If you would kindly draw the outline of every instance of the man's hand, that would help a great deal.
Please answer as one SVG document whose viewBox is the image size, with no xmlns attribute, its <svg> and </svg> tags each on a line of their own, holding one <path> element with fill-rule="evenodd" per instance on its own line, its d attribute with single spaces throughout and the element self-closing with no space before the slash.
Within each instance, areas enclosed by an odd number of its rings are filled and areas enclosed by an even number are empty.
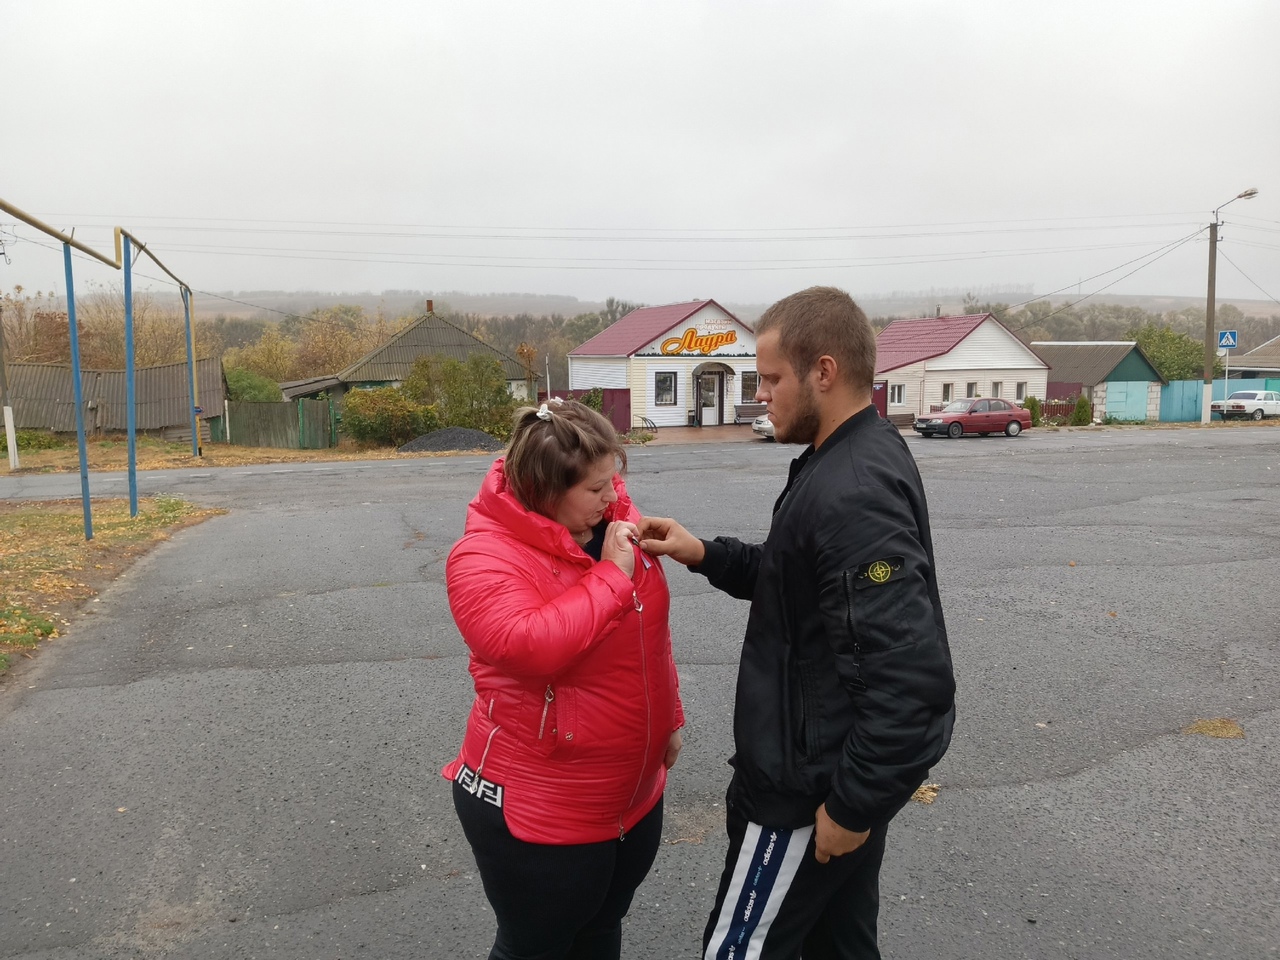
<svg viewBox="0 0 1280 960">
<path fill-rule="evenodd" d="M 671 518 L 643 517 L 639 524 L 640 548 L 651 555 L 668 556 L 686 566 L 697 566 L 705 559 L 705 548 L 701 540 L 695 537 L 681 525 Z"/>
<path fill-rule="evenodd" d="M 682 748 L 682 736 L 680 731 L 676 730 L 671 735 L 668 742 L 663 761 L 665 768 L 669 770 L 675 763 Z"/>
<path fill-rule="evenodd" d="M 829 818 L 824 804 L 818 808 L 815 829 L 815 858 L 820 863 L 827 863 L 833 857 L 841 856 L 855 851 L 868 839 L 870 831 L 856 832 L 845 829 Z"/>
</svg>

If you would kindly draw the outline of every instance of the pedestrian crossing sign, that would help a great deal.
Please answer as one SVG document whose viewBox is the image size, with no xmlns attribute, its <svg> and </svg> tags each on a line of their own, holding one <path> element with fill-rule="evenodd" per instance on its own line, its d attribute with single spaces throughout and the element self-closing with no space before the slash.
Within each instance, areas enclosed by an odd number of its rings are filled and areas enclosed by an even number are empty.
<svg viewBox="0 0 1280 960">
<path fill-rule="evenodd" d="M 1225 330 L 1218 332 L 1218 348 L 1233 349 L 1237 347 L 1237 330 Z"/>
</svg>

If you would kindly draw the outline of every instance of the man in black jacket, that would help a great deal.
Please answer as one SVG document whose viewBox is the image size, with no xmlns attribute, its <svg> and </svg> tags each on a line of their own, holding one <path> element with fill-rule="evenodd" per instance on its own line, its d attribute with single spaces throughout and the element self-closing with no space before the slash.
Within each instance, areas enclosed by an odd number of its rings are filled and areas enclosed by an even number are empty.
<svg viewBox="0 0 1280 960">
<path fill-rule="evenodd" d="M 734 772 L 727 796 L 730 851 L 704 939 L 705 960 L 793 958 L 877 958 L 878 878 L 888 823 L 910 798 L 949 745 L 954 718 L 954 679 L 938 589 L 927 507 L 921 478 L 904 440 L 871 404 L 875 363 L 875 334 L 861 309 L 842 290 L 814 287 L 783 299 L 768 309 L 757 325 L 758 401 L 767 402 L 777 441 L 810 444 L 792 466 L 764 544 L 746 544 L 729 537 L 701 541 L 672 519 L 647 518 L 641 522 L 642 549 L 684 563 L 722 591 L 751 602 L 736 691 Z"/>
</svg>

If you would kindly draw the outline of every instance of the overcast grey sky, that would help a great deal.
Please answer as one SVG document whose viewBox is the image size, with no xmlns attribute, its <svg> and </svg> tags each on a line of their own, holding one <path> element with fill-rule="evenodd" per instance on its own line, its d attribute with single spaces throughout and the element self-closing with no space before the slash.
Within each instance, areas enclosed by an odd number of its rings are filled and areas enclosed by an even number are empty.
<svg viewBox="0 0 1280 960">
<path fill-rule="evenodd" d="M 1210 211 L 1249 186 L 1261 194 L 1224 209 L 1218 294 L 1260 300 L 1280 293 L 1280 4 L 1273 0 L 885 0 L 850 2 L 527 0 L 372 0 L 368 2 L 0 0 L 0 106 L 5 144 L 0 156 L 0 197 L 106 251 L 114 224 L 133 230 L 195 289 L 522 291 L 662 302 L 698 297 L 760 303 L 819 282 L 861 293 L 1032 283 L 1037 294 L 1116 283 L 1111 292 L 1203 295 Z M 61 253 L 32 244 L 38 234 L 0 212 L 0 286 L 63 290 Z M 113 270 L 81 262 L 76 283 L 119 281 Z M 1158 251 L 1202 231 L 1128 279 L 1119 279 Z"/>
</svg>

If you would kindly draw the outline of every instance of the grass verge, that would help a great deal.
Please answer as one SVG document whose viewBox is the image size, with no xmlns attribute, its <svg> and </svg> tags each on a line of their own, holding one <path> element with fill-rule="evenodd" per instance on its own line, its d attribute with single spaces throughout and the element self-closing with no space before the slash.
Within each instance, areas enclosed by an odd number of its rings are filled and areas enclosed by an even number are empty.
<svg viewBox="0 0 1280 960">
<path fill-rule="evenodd" d="M 138 558 L 175 531 L 226 511 L 197 508 L 175 497 L 141 499 L 137 518 L 130 517 L 128 500 L 97 500 L 92 503 L 94 541 L 84 540 L 82 503 L 78 500 L 16 502 L 0 500 L 0 626 L 0 677 L 12 666 L 15 657 L 29 657 L 41 641 L 57 637 L 77 607 L 114 579 Z"/>
</svg>

